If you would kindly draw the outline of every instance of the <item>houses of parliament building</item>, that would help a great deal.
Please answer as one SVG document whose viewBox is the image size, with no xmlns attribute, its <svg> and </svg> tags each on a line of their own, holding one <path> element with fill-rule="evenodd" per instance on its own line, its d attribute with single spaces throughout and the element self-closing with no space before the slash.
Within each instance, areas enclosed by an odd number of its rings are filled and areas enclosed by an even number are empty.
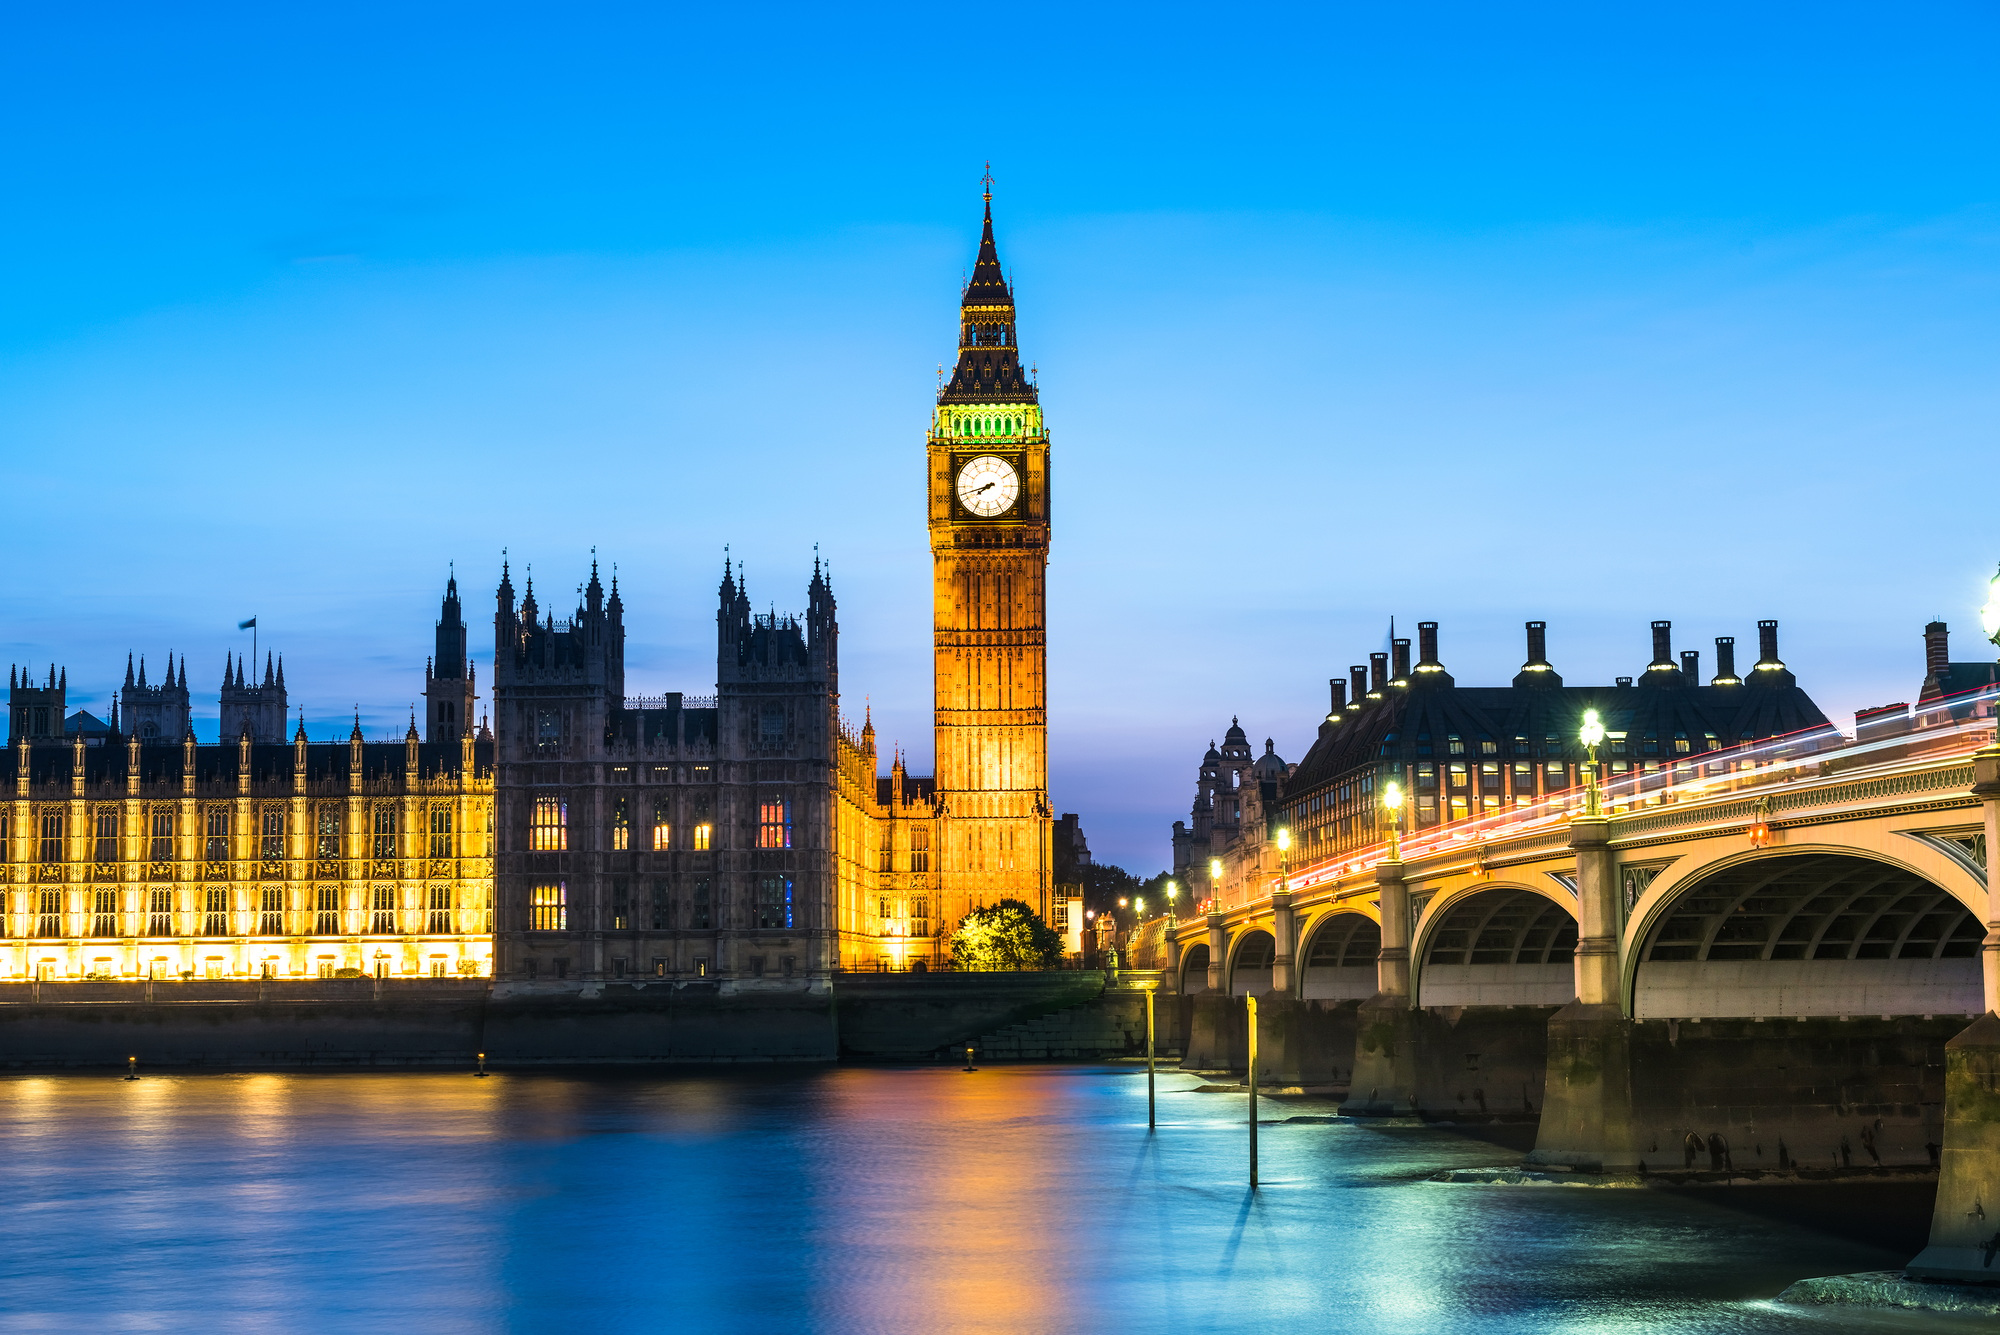
<svg viewBox="0 0 2000 1335">
<path fill-rule="evenodd" d="M 474 722 L 480 700 L 455 578 L 447 584 L 425 677 L 423 730 L 414 714 L 402 740 L 312 740 L 289 719 L 283 661 L 225 661 L 215 744 L 196 741 L 185 658 L 151 681 L 144 661 L 130 662 L 107 721 L 67 707 L 67 671 L 10 672 L 8 745 L 0 785 L 0 978 L 475 976 L 530 990 L 580 988 L 616 979 L 712 980 L 726 990 L 823 989 L 837 969 L 937 967 L 948 959 L 947 936 L 966 911 L 1009 897 L 1050 913 L 1052 818 L 1047 795 L 1045 577 L 1050 528 L 1049 440 L 1035 387 L 1020 365 L 1013 298 L 996 255 L 989 192 L 975 269 L 962 294 L 958 361 L 932 412 L 922 466 L 934 572 L 935 776 L 911 775 L 895 754 L 884 773 L 869 717 L 856 729 L 841 712 L 835 595 L 816 560 L 801 614 L 754 614 L 742 572 L 726 560 L 718 594 L 714 693 L 626 696 L 624 610 L 615 576 L 607 589 L 594 563 L 578 605 L 559 618 L 503 565 L 495 599 L 490 721 Z"/>
</svg>

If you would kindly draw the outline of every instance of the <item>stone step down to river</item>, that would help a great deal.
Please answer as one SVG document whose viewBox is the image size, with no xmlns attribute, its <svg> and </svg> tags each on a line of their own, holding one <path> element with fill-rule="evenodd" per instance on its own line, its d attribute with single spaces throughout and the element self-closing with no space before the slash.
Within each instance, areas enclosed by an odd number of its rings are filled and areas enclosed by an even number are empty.
<svg viewBox="0 0 2000 1335">
<path fill-rule="evenodd" d="M 1021 1023 L 1009 1025 L 974 1040 L 979 1061 L 1052 1061 L 1099 1060 L 1116 1057 L 1143 1056 L 1147 1039 L 1144 990 L 1113 987 L 1095 998 Z M 1162 1060 L 1168 1055 L 1163 1048 L 1156 1053 Z"/>
</svg>

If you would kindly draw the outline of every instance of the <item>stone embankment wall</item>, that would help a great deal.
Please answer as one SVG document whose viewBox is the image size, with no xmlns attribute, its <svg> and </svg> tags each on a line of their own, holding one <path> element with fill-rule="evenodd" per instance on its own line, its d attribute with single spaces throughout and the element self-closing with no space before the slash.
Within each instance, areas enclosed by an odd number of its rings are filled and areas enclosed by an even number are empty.
<svg viewBox="0 0 2000 1335">
<path fill-rule="evenodd" d="M 1091 970 L 1018 974 L 842 975 L 831 994 L 779 989 L 725 989 L 715 983 L 605 982 L 572 989 L 491 987 L 483 980 L 254 980 L 0 985 L 0 1070 L 121 1066 L 135 1056 L 143 1067 L 247 1069 L 365 1066 L 469 1067 L 483 1051 L 491 1066 L 828 1061 L 844 1056 L 867 1060 L 928 1060 L 989 1032 L 1090 1001 L 1104 992 L 1105 975 Z"/>
<path fill-rule="evenodd" d="M 837 977 L 834 988 L 841 1055 L 851 1059 L 893 1061 L 927 1060 L 958 1051 L 987 1034 L 1096 999 L 1106 990 L 1106 974 L 1095 969 L 1017 973 L 844 974 Z"/>
</svg>

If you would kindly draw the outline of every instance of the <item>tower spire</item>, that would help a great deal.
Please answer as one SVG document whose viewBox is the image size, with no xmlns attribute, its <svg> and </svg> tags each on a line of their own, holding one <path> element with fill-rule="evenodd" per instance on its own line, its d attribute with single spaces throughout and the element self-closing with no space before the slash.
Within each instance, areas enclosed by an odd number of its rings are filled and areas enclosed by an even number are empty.
<svg viewBox="0 0 2000 1335">
<path fill-rule="evenodd" d="M 984 206 L 981 237 L 973 271 L 962 292 L 960 354 L 951 376 L 937 396 L 939 404 L 1017 404 L 1037 402 L 1036 390 L 1019 365 L 1015 302 L 998 258 L 991 209 L 991 165 L 982 179 Z"/>
</svg>

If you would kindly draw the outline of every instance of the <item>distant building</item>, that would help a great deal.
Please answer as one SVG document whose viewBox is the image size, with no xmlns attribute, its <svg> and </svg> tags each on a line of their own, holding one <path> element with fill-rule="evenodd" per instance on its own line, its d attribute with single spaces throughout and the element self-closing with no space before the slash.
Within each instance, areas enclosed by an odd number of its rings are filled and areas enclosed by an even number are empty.
<svg viewBox="0 0 2000 1335">
<path fill-rule="evenodd" d="M 1238 874 L 1255 875 L 1263 861 L 1270 814 L 1279 808 L 1281 788 L 1293 769 L 1276 753 L 1273 740 L 1267 737 L 1262 757 L 1254 757 L 1238 718 L 1233 718 L 1219 749 L 1212 743 L 1201 764 L 1190 822 L 1175 822 L 1173 830 L 1173 877 L 1198 900 L 1207 897 L 1213 860 L 1225 863 L 1225 881 Z"/>
<path fill-rule="evenodd" d="M 1857 739 L 1865 741 L 1904 736 L 1914 731 L 1996 715 L 1995 699 L 1978 697 L 2000 685 L 2000 661 L 1950 662 L 1948 626 L 1943 621 L 1933 621 L 1924 627 L 1925 674 L 1918 691 L 1914 711 L 1907 701 L 1855 711 Z"/>
</svg>

